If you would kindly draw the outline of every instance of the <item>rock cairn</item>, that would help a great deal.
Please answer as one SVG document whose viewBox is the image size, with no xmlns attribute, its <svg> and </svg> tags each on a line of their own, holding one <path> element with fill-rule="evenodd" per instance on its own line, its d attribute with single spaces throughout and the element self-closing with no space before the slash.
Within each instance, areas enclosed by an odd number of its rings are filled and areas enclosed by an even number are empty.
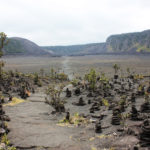
<svg viewBox="0 0 150 150">
<path fill-rule="evenodd" d="M 115 107 L 113 111 L 112 122 L 111 120 L 112 125 L 120 125 L 120 120 L 121 120 L 120 116 L 121 114 L 120 109 L 116 107 L 116 109 Z"/>
<path fill-rule="evenodd" d="M 141 127 L 140 140 L 140 145 L 143 147 L 150 147 L 150 120 L 146 119 L 146 121 L 145 119 Z"/>
</svg>

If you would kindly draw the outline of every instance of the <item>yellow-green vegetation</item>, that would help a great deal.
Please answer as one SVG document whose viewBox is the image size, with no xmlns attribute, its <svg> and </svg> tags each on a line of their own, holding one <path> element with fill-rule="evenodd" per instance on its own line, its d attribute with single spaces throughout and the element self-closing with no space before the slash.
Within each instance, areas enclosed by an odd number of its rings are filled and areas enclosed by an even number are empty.
<svg viewBox="0 0 150 150">
<path fill-rule="evenodd" d="M 104 105 L 104 106 L 109 107 L 109 103 L 107 99 L 103 98 L 102 101 Z"/>
<path fill-rule="evenodd" d="M 142 79 L 144 78 L 142 74 L 135 74 L 134 77 L 135 80 Z"/>
<path fill-rule="evenodd" d="M 137 48 L 136 52 L 150 52 L 150 48 L 149 48 L 144 45 L 138 45 Z"/>
<path fill-rule="evenodd" d="M 68 79 L 68 76 L 64 73 L 58 73 L 57 76 L 58 79 L 62 81 L 64 81 Z"/>
<path fill-rule="evenodd" d="M 0 58 L 3 54 L 2 50 L 5 44 L 6 46 L 8 42 L 7 38 L 7 35 L 3 32 L 1 32 L 0 35 Z"/>
<path fill-rule="evenodd" d="M 126 120 L 130 117 L 130 113 L 121 113 L 120 116 L 121 120 L 121 124 L 123 127 L 127 127 Z"/>
<path fill-rule="evenodd" d="M 6 134 L 5 134 L 2 136 L 1 143 L 5 143 L 8 147 L 10 145 L 10 141 L 8 139 Z"/>
<path fill-rule="evenodd" d="M 130 113 L 122 113 L 121 115 L 121 119 L 124 120 L 128 119 L 130 117 Z"/>
<path fill-rule="evenodd" d="M 78 80 L 77 79 L 73 79 L 71 82 L 71 83 L 73 86 L 77 86 L 78 84 Z"/>
<path fill-rule="evenodd" d="M 9 150 L 16 150 L 16 148 L 12 146 L 10 146 L 10 141 L 8 139 L 6 134 L 4 134 L 1 139 L 1 143 L 4 143 L 6 145 L 6 149 Z M 0 149 L 3 150 L 5 149 Z"/>
<path fill-rule="evenodd" d="M 92 146 L 91 145 L 91 150 L 97 150 L 97 148 Z"/>
<path fill-rule="evenodd" d="M 11 102 L 3 105 L 4 106 L 12 106 L 16 105 L 25 101 L 25 100 L 15 97 L 13 97 Z"/>
<path fill-rule="evenodd" d="M 120 97 L 120 102 L 119 100 L 118 105 L 125 105 L 126 103 L 126 99 L 127 97 L 128 96 L 124 95 Z"/>
<path fill-rule="evenodd" d="M 52 67 L 50 70 L 50 78 L 54 79 L 56 77 L 56 73 L 54 69 Z"/>
<path fill-rule="evenodd" d="M 70 117 L 70 120 L 68 120 L 65 118 L 59 121 L 60 122 L 56 125 L 63 126 L 70 126 L 71 125 L 78 126 L 82 124 L 83 125 L 87 125 L 89 122 L 89 120 L 81 116 L 77 113 L 74 114 L 74 115 Z"/>
<path fill-rule="evenodd" d="M 53 103 L 55 103 L 55 101 L 59 101 L 60 99 L 60 94 L 62 93 L 64 86 L 63 84 L 59 84 L 61 85 L 57 85 L 57 87 L 54 85 L 49 85 L 47 89 L 46 88 L 46 93 L 48 97 L 47 96 L 48 100 L 49 100 Z"/>
<path fill-rule="evenodd" d="M 58 85 L 57 84 L 57 88 L 55 85 L 49 85 L 47 89 L 46 88 L 46 93 L 47 97 L 44 99 L 46 99 L 46 103 L 50 104 L 56 111 L 56 112 L 60 112 L 60 114 L 63 110 L 64 112 L 65 106 L 64 107 L 65 100 L 60 97 L 61 94 L 64 87 L 64 85 L 62 84 Z"/>
<path fill-rule="evenodd" d="M 39 77 L 38 73 L 34 73 L 34 84 L 39 86 L 40 88 L 42 85 L 42 83 Z"/>
<path fill-rule="evenodd" d="M 40 74 L 43 78 L 44 74 L 44 69 L 42 67 L 40 70 Z"/>
<path fill-rule="evenodd" d="M 90 86 L 90 88 L 94 91 L 96 87 L 96 79 L 97 77 L 96 72 L 93 68 L 92 70 L 91 68 L 90 73 L 86 74 L 84 78 L 86 79 L 84 80 L 87 80 L 89 82 Z"/>
<path fill-rule="evenodd" d="M 96 135 L 98 136 L 92 137 L 88 140 L 91 141 L 93 141 L 97 139 L 105 140 L 103 139 L 113 138 L 114 137 L 113 134 L 106 135 L 102 134 L 100 135 Z M 108 149 L 111 150 L 111 148 Z"/>
<path fill-rule="evenodd" d="M 59 73 L 52 68 L 50 70 L 50 79 L 55 79 L 56 80 L 57 79 L 63 81 L 64 81 L 68 80 L 68 76 L 63 72 Z"/>
<path fill-rule="evenodd" d="M 102 72 L 100 76 L 100 82 L 103 83 L 108 83 L 109 79 L 104 75 L 106 74 Z"/>
<path fill-rule="evenodd" d="M 130 68 L 129 67 L 126 69 L 129 77 L 130 73 L 131 74 Z"/>
<path fill-rule="evenodd" d="M 0 59 L 2 57 L 3 53 L 2 48 L 3 50 L 4 45 L 6 45 L 8 43 L 7 36 L 4 32 L 1 32 L 0 35 Z M 4 62 L 2 61 L 0 61 L 0 78 L 2 78 L 2 69 L 4 66 Z"/>
<path fill-rule="evenodd" d="M 4 97 L 1 91 L 0 92 L 0 99 L 4 99 Z"/>
</svg>

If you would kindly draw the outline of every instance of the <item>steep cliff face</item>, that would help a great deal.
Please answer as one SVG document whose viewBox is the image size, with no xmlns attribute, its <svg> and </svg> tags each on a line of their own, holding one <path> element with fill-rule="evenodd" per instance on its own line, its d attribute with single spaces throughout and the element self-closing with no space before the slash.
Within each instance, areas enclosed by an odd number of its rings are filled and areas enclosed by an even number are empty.
<svg viewBox="0 0 150 150">
<path fill-rule="evenodd" d="M 108 38 L 106 41 L 107 52 L 124 52 L 128 53 L 143 52 L 150 52 L 150 30 L 145 30 L 147 31 L 133 33 L 121 34 L 117 35 L 113 35 L 109 37 Z"/>
</svg>

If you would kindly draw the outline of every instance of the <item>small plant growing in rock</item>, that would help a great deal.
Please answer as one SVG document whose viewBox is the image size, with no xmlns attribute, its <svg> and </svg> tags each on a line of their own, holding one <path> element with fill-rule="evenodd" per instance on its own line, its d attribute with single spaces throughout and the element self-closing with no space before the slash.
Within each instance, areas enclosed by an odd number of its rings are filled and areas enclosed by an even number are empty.
<svg viewBox="0 0 150 150">
<path fill-rule="evenodd" d="M 42 85 L 41 81 L 38 74 L 39 73 L 34 73 L 34 84 L 39 86 L 40 88 Z"/>
<path fill-rule="evenodd" d="M 68 120 L 65 118 L 59 121 L 59 124 L 64 124 L 68 125 L 71 124 L 77 126 L 83 124 L 84 124 L 84 125 L 89 123 L 89 120 L 80 115 L 78 114 L 80 113 L 76 113 L 72 116 L 71 116 L 69 120 Z"/>
<path fill-rule="evenodd" d="M 100 82 L 104 84 L 105 82 L 107 84 L 109 80 L 105 75 L 105 73 L 103 71 L 100 76 Z"/>
<path fill-rule="evenodd" d="M 59 73 L 58 75 L 57 73 L 57 78 L 62 81 L 64 81 L 68 80 L 68 76 L 64 73 Z"/>
<path fill-rule="evenodd" d="M 130 68 L 128 66 L 127 71 L 129 77 L 131 74 Z"/>
<path fill-rule="evenodd" d="M 114 64 L 113 67 L 115 74 L 114 75 L 114 79 L 118 79 L 118 70 L 121 68 L 116 64 Z"/>
<path fill-rule="evenodd" d="M 40 74 L 43 78 L 44 74 L 44 69 L 42 67 L 40 70 Z"/>
<path fill-rule="evenodd" d="M 121 121 L 121 125 L 124 127 L 126 127 L 126 121 L 130 116 L 130 114 L 128 113 L 123 113 L 125 114 L 121 113 L 120 115 Z"/>
<path fill-rule="evenodd" d="M 50 78 L 54 79 L 55 77 L 55 71 L 52 67 L 50 70 Z"/>
<path fill-rule="evenodd" d="M 6 134 L 5 133 L 2 137 L 1 142 L 6 144 L 8 147 L 10 145 L 10 141 L 8 139 Z"/>
<path fill-rule="evenodd" d="M 77 86 L 79 81 L 77 79 L 73 79 L 71 82 L 71 83 L 74 87 Z"/>
<path fill-rule="evenodd" d="M 96 71 L 93 69 L 91 69 L 89 74 L 87 74 L 85 75 L 85 79 L 88 80 L 89 84 L 90 84 L 90 88 L 94 91 L 96 87 L 96 77 L 97 79 Z"/>
<path fill-rule="evenodd" d="M 114 63 L 113 68 L 115 72 L 115 75 L 117 75 L 118 71 L 120 68 L 116 63 L 115 65 Z"/>
<path fill-rule="evenodd" d="M 64 105 L 65 101 L 61 99 L 61 98 L 60 96 L 64 87 L 64 86 L 62 83 L 59 87 L 55 87 L 54 85 L 49 86 L 46 90 L 46 95 L 47 95 L 46 99 L 47 103 L 48 103 L 54 108 L 56 112 L 61 112 L 59 113 L 64 112 L 65 112 L 65 107 Z"/>
<path fill-rule="evenodd" d="M 109 107 L 109 103 L 108 100 L 103 98 L 102 101 L 104 105 L 104 106 Z"/>
</svg>

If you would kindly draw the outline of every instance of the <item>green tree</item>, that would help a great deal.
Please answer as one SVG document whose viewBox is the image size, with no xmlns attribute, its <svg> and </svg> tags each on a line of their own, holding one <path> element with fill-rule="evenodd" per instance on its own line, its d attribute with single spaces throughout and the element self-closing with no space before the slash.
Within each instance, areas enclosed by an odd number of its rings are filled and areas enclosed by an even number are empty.
<svg viewBox="0 0 150 150">
<path fill-rule="evenodd" d="M 3 32 L 1 32 L 0 35 L 0 56 L 1 58 L 3 54 L 3 50 L 2 52 L 4 45 L 6 45 L 8 42 L 7 35 Z"/>
<path fill-rule="evenodd" d="M 88 75 L 88 82 L 90 83 L 90 87 L 94 92 L 96 84 L 96 79 L 97 75 L 96 77 L 96 71 L 93 69 L 91 69 L 90 73 Z"/>
<path fill-rule="evenodd" d="M 4 32 L 1 32 L 0 35 L 0 58 L 1 58 L 3 54 L 3 50 L 2 52 L 4 45 L 6 45 L 8 43 L 7 36 Z M 2 61 L 0 61 L 0 80 L 2 77 L 2 69 L 4 66 L 4 62 Z"/>
</svg>

